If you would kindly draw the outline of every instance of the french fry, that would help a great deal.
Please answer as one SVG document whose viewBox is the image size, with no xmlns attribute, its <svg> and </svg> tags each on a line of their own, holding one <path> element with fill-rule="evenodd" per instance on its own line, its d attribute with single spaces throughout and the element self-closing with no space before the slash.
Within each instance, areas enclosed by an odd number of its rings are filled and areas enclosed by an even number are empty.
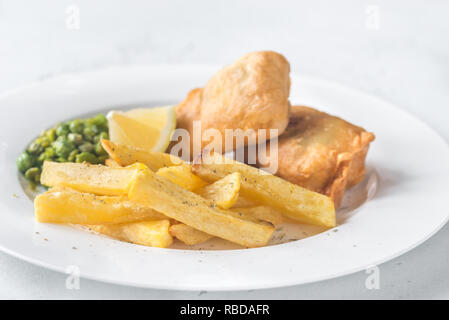
<svg viewBox="0 0 449 320">
<path fill-rule="evenodd" d="M 233 206 L 233 208 L 241 208 L 254 207 L 260 205 L 260 203 L 258 203 L 245 197 L 240 194 L 239 195 L 236 201 Z"/>
<path fill-rule="evenodd" d="M 276 226 L 282 223 L 284 219 L 281 213 L 277 210 L 271 207 L 265 206 L 255 206 L 253 207 L 236 208 L 230 209 L 234 212 L 238 213 L 242 218 L 246 219 L 253 218 L 264 221 L 268 222 Z"/>
<path fill-rule="evenodd" d="M 88 228 L 98 233 L 103 234 L 115 239 L 145 246 L 165 248 L 171 245 L 173 241 L 173 239 L 169 231 L 170 224 L 168 220 L 164 219 L 165 220 L 147 221 L 129 223 L 106 225 L 87 225 Z"/>
<path fill-rule="evenodd" d="M 140 149 L 132 146 L 126 145 L 116 144 L 109 140 L 102 139 L 101 143 L 104 149 L 114 161 L 118 163 L 121 166 L 127 166 L 131 165 L 135 163 L 140 163 L 144 164 L 153 171 L 157 171 L 161 168 L 180 165 L 184 163 L 181 159 L 175 156 L 166 153 L 156 152 L 151 152 Z"/>
<path fill-rule="evenodd" d="M 275 207 L 289 217 L 300 222 L 327 227 L 334 227 L 336 224 L 335 210 L 333 202 L 329 197 L 316 193 L 293 184 L 287 181 L 258 169 L 224 157 L 218 154 L 205 151 L 196 159 L 192 168 L 193 172 L 200 177 L 207 181 L 216 181 L 233 172 L 238 172 L 242 175 L 241 188 L 241 192 L 243 196 L 265 205 Z"/>
<path fill-rule="evenodd" d="M 181 164 L 183 165 L 159 169 L 156 173 L 157 174 L 187 190 L 192 191 L 207 199 L 211 200 L 216 203 L 217 206 L 223 209 L 227 209 L 233 206 L 238 198 L 240 186 L 240 174 L 235 173 L 225 177 L 211 184 L 209 184 L 191 172 L 191 166 L 188 164 Z"/>
<path fill-rule="evenodd" d="M 148 170 L 139 172 L 135 182 L 129 192 L 129 198 L 133 201 L 140 202 L 169 217 L 211 235 L 216 236 L 247 247 L 256 247 L 266 245 L 271 237 L 274 227 L 249 221 L 236 217 L 227 210 L 218 209 L 213 202 L 183 188 Z"/>
<path fill-rule="evenodd" d="M 189 165 L 185 164 L 180 166 L 165 168 L 160 169 L 157 173 L 172 182 L 188 190 L 198 190 L 194 192 L 212 201 L 220 208 L 227 209 L 231 207 L 236 201 L 238 197 L 240 186 L 240 174 L 236 173 L 227 176 L 209 185 L 204 185 L 207 183 L 191 173 L 191 169 Z M 210 235 L 184 224 L 179 224 L 179 226 L 172 226 L 171 229 L 176 237 L 188 245 L 192 245 L 203 242 L 213 237 Z"/>
<path fill-rule="evenodd" d="M 228 209 L 232 207 L 238 199 L 239 195 L 240 185 L 241 181 L 241 177 L 240 173 L 235 172 L 220 179 L 209 185 L 205 186 L 197 191 L 196 193 L 207 199 L 212 201 L 219 207 L 223 209 Z"/>
<path fill-rule="evenodd" d="M 157 175 L 161 176 L 170 181 L 178 185 L 187 190 L 191 191 L 199 189 L 209 184 L 203 180 L 195 175 L 191 171 L 191 165 L 184 163 L 184 164 L 177 166 L 166 167 L 162 168 L 157 171 Z"/>
<path fill-rule="evenodd" d="M 178 223 L 171 226 L 169 230 L 170 230 L 171 235 L 188 245 L 194 245 L 202 243 L 214 237 L 213 236 L 182 223 Z"/>
<path fill-rule="evenodd" d="M 61 163 L 45 161 L 43 167 L 41 178 L 41 183 L 51 187 L 60 185 L 72 188 L 79 191 L 92 193 L 102 195 L 126 195 L 132 182 L 135 180 L 136 173 L 141 169 L 146 167 L 142 164 L 136 164 L 126 167 L 109 167 L 102 165 L 94 165 L 86 163 Z"/>
<path fill-rule="evenodd" d="M 131 201 L 125 196 L 99 196 L 92 194 L 79 192 L 72 189 L 61 187 L 55 187 L 44 193 L 37 196 L 34 201 L 35 213 L 36 220 L 40 222 L 51 223 L 93 224 L 103 224 L 131 222 L 145 220 L 157 220 L 167 218 L 162 214 L 155 211 L 147 206 Z"/>
</svg>

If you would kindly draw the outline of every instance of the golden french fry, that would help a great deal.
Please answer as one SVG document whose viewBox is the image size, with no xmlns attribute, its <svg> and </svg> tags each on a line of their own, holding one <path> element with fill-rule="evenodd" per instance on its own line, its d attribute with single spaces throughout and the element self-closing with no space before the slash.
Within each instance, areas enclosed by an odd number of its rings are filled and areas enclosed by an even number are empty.
<svg viewBox="0 0 449 320">
<path fill-rule="evenodd" d="M 140 202 L 169 217 L 211 235 L 216 236 L 247 247 L 256 247 L 266 245 L 271 237 L 274 230 L 272 226 L 257 223 L 245 220 L 235 217 L 235 213 L 230 214 L 230 211 L 217 208 L 213 202 L 185 189 L 154 173 L 149 170 L 142 171 L 137 174 L 136 181 L 130 189 L 129 194 L 129 198 L 133 201 Z"/>
<path fill-rule="evenodd" d="M 156 152 L 151 152 L 140 149 L 132 146 L 126 145 L 116 144 L 109 140 L 102 139 L 101 142 L 104 149 L 109 155 L 113 159 L 121 166 L 127 166 L 131 165 L 135 163 L 141 163 L 147 166 L 152 170 L 156 171 L 161 168 L 180 165 L 184 163 L 181 159 L 175 156 L 166 153 Z"/>
<path fill-rule="evenodd" d="M 211 184 L 197 190 L 196 193 L 205 198 L 214 202 L 219 208 L 226 209 L 231 208 L 238 198 L 240 186 L 240 173 L 233 173 Z M 205 241 L 212 238 L 212 236 L 187 225 L 180 223 L 170 227 L 171 234 L 188 245 L 194 245 Z M 242 216 L 243 219 L 255 221 L 251 219 L 251 215 L 247 214 Z M 181 186 L 178 182 L 183 182 L 183 178 L 172 182 L 173 182 Z"/>
<path fill-rule="evenodd" d="M 293 219 L 305 223 L 328 227 L 334 227 L 336 224 L 335 210 L 333 202 L 329 197 L 323 195 L 303 188 L 261 170 L 227 158 L 215 153 L 205 151 L 195 161 L 192 169 L 195 174 L 207 181 L 216 181 L 233 172 L 238 172 L 242 175 L 241 188 L 241 192 L 243 196 L 265 205 L 274 207 L 278 209 L 284 214 Z"/>
<path fill-rule="evenodd" d="M 105 225 L 85 225 L 90 229 L 96 232 L 119 240 L 141 245 L 155 247 L 165 248 L 171 245 L 173 241 L 173 239 L 169 231 L 170 224 L 168 219 L 162 220 L 146 221 L 119 224 Z"/>
<path fill-rule="evenodd" d="M 188 245 L 194 245 L 202 243 L 214 237 L 213 236 L 182 223 L 178 223 L 171 226 L 169 230 L 170 230 L 171 235 Z"/>
<path fill-rule="evenodd" d="M 126 195 L 132 182 L 135 180 L 136 173 L 141 169 L 146 167 L 142 164 L 136 164 L 126 167 L 109 167 L 102 165 L 94 165 L 86 163 L 61 163 L 44 161 L 41 179 L 42 184 L 52 187 L 60 185 L 72 188 L 83 192 L 87 192 L 102 195 Z"/>
<path fill-rule="evenodd" d="M 258 203 L 245 197 L 240 194 L 239 195 L 236 201 L 233 206 L 233 208 L 241 208 L 254 207 L 260 205 L 260 203 Z"/>
<path fill-rule="evenodd" d="M 240 174 L 236 173 L 230 175 L 211 184 L 209 184 L 191 172 L 191 166 L 188 164 L 181 164 L 183 165 L 159 169 L 156 173 L 161 176 L 185 189 L 196 193 L 207 199 L 214 201 L 219 208 L 226 209 L 230 208 L 237 200 L 239 194 L 240 184 Z"/>
<path fill-rule="evenodd" d="M 178 166 L 174 166 L 162 168 L 157 171 L 157 175 L 161 176 L 170 181 L 178 185 L 187 190 L 192 191 L 203 187 L 207 185 L 207 182 L 198 177 L 191 172 L 191 166 L 185 163 Z"/>
<path fill-rule="evenodd" d="M 244 219 L 254 218 L 260 220 L 268 222 L 276 226 L 282 223 L 284 219 L 281 213 L 277 210 L 271 207 L 265 206 L 253 206 L 255 207 L 234 208 L 230 209 L 234 212 L 238 213 Z"/>
<path fill-rule="evenodd" d="M 83 193 L 72 189 L 61 187 L 55 187 L 44 193 L 37 196 L 34 201 L 35 213 L 36 220 L 40 222 L 53 223 L 94 224 L 124 223 L 145 220 L 157 220 L 166 218 L 164 215 L 142 204 L 130 201 L 126 196 L 100 196 L 88 193 Z"/>
<path fill-rule="evenodd" d="M 109 158 L 105 160 L 105 165 L 109 167 L 121 167 L 116 161 L 111 158 Z"/>
<path fill-rule="evenodd" d="M 235 172 L 220 179 L 209 185 L 205 186 L 197 191 L 196 193 L 207 199 L 212 201 L 219 207 L 223 209 L 228 209 L 232 207 L 238 199 L 240 187 L 241 177 L 240 173 Z"/>
</svg>

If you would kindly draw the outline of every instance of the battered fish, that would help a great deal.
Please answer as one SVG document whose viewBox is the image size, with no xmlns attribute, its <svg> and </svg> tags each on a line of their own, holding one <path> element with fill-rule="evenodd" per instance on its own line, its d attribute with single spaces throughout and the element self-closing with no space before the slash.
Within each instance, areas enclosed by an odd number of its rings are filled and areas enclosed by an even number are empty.
<svg viewBox="0 0 449 320">
<path fill-rule="evenodd" d="M 369 145 L 375 138 L 374 134 L 369 132 L 342 119 L 308 107 L 300 106 L 292 106 L 289 124 L 285 132 L 278 139 L 278 163 L 276 175 L 291 182 L 311 190 L 330 196 L 334 201 L 336 208 L 340 205 L 345 190 L 360 182 L 365 174 L 365 159 L 368 151 Z M 267 151 L 267 161 L 275 161 L 274 155 L 269 155 L 269 145 Z M 259 167 L 267 166 L 267 162 L 263 165 L 259 162 Z"/>
<path fill-rule="evenodd" d="M 221 140 L 222 152 L 228 151 L 240 146 L 236 140 L 226 147 L 225 140 L 225 129 L 242 129 L 248 137 L 243 142 L 243 146 L 256 139 L 259 143 L 283 133 L 288 124 L 290 104 L 289 100 L 290 80 L 289 74 L 290 68 L 288 61 L 281 55 L 275 52 L 264 51 L 251 53 L 240 58 L 232 64 L 225 67 L 216 73 L 209 81 L 204 88 L 198 88 L 193 90 L 187 95 L 186 99 L 177 106 L 177 127 L 188 131 L 192 141 L 193 135 L 193 120 L 201 120 L 201 130 L 213 129 L 219 133 Z M 193 152 L 194 146 L 191 140 L 191 158 L 203 148 L 213 142 L 215 138 L 205 139 L 198 139 L 198 148 Z M 267 129 L 267 134 L 263 136 L 257 136 L 257 129 Z M 215 145 L 215 151 L 220 152 L 219 146 Z M 275 129 L 271 136 L 269 129 Z"/>
</svg>

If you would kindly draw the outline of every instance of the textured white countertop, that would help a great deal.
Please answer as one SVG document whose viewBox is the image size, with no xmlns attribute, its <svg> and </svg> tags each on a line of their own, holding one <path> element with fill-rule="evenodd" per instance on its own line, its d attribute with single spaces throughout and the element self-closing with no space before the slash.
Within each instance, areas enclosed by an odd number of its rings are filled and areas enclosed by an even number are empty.
<svg viewBox="0 0 449 320">
<path fill-rule="evenodd" d="M 105 0 L 89 1 L 49 1 L 2 0 L 0 7 L 0 92 L 60 73 L 86 70 L 114 65 L 172 63 L 204 63 L 227 64 L 246 52 L 258 50 L 274 50 L 282 53 L 290 60 L 292 72 L 326 78 L 374 94 L 396 104 L 421 118 L 449 141 L 449 1 L 378 1 L 274 1 L 134 1 L 130 2 Z M 185 292 L 139 289 L 106 284 L 82 279 L 79 290 L 68 290 L 65 285 L 66 275 L 43 269 L 0 253 L 0 298 L 113 299 L 182 299 L 186 298 L 211 299 L 293 299 L 306 298 L 381 299 L 412 298 L 449 299 L 449 252 L 447 248 L 449 236 L 449 225 L 432 238 L 412 251 L 380 266 L 380 290 L 367 290 L 365 284 L 368 275 L 363 272 L 319 283 L 278 289 L 234 292 Z M 79 10 L 79 30 L 76 20 L 70 19 Z"/>
</svg>

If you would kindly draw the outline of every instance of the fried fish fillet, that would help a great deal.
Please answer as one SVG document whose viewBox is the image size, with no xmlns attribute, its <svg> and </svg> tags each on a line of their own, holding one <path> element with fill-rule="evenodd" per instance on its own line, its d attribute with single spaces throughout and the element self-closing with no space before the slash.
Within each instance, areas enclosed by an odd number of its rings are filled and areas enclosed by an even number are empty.
<svg viewBox="0 0 449 320">
<path fill-rule="evenodd" d="M 337 208 L 340 204 L 345 190 L 360 182 L 365 174 L 365 160 L 370 143 L 375 139 L 375 135 L 342 119 L 308 107 L 300 106 L 292 106 L 289 124 L 285 132 L 279 137 L 277 157 L 277 175 L 291 182 L 311 190 L 332 197 Z M 265 167 L 269 161 L 275 161 L 276 154 L 269 154 L 270 149 L 268 145 L 267 150 L 267 157 L 262 165 L 259 160 L 258 167 Z"/>
<path fill-rule="evenodd" d="M 193 90 L 187 95 L 186 99 L 177 106 L 177 127 L 189 131 L 191 139 L 191 158 L 195 156 L 193 150 L 193 120 L 201 120 L 201 129 L 203 133 L 209 129 L 214 129 L 219 135 L 223 153 L 241 146 L 234 138 L 233 145 L 225 145 L 226 129 L 243 130 L 247 136 L 243 142 L 243 146 L 253 139 L 260 142 L 283 133 L 288 124 L 290 104 L 288 99 L 290 89 L 289 62 L 279 53 L 268 51 L 250 53 L 240 58 L 236 61 L 217 72 L 208 82 L 204 88 L 198 88 Z M 203 147 L 208 146 L 215 141 L 215 137 L 208 139 L 203 137 L 198 139 L 199 148 L 195 150 L 199 153 Z M 257 136 L 258 129 L 267 129 L 267 135 Z M 220 152 L 219 145 L 214 144 L 216 151 Z M 271 134 L 269 129 L 276 129 Z"/>
</svg>

